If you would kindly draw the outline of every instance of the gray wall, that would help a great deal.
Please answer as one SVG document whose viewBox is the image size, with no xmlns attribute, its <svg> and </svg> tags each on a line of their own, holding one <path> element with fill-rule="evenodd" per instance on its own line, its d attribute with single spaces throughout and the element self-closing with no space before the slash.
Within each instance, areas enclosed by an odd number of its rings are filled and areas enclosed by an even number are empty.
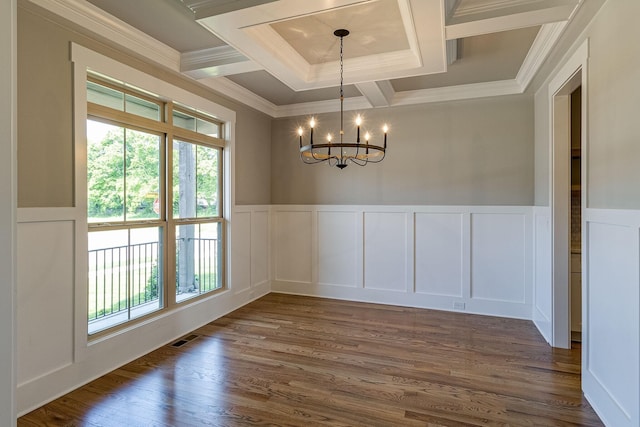
<svg viewBox="0 0 640 427">
<path fill-rule="evenodd" d="M 91 38 L 44 18 L 41 14 L 48 15 L 32 4 L 22 3 L 18 10 L 18 207 L 71 207 L 74 202 L 73 184 L 72 65 L 70 61 L 70 42 L 75 42 L 225 106 L 236 111 L 236 204 L 265 204 L 270 202 L 271 196 L 270 181 L 269 144 L 271 119 L 267 116 L 216 94 L 210 89 L 177 74 L 140 60 L 110 47 L 108 40 L 98 40 Z"/>
<path fill-rule="evenodd" d="M 563 56 L 571 55 L 585 39 L 589 39 L 588 91 L 586 98 L 588 108 L 587 117 L 587 149 L 586 153 L 588 208 L 626 209 L 640 209 L 640 169 L 637 164 L 640 159 L 640 141 L 637 120 L 640 97 L 640 54 L 621 40 L 640 40 L 640 28 L 637 24 L 637 19 L 640 14 L 640 3 L 636 0 L 594 0 L 585 3 L 576 19 L 556 48 L 549 61 L 533 82 L 532 87 L 536 92 L 536 158 L 535 173 L 536 179 L 535 204 L 545 206 L 549 204 L 549 173 L 550 169 L 549 140 L 548 76 L 554 75 L 554 70 L 563 65 Z M 594 18 L 584 31 L 585 20 Z"/>
<path fill-rule="evenodd" d="M 640 27 L 637 22 L 640 15 L 640 3 L 636 0 L 609 0 L 601 10 L 589 31 L 590 43 L 588 112 L 588 206 L 594 208 L 640 209 L 640 127 L 638 123 L 638 117 L 640 101 L 640 56 L 637 43 L 640 38 Z M 625 40 L 634 42 L 630 50 Z"/>
<path fill-rule="evenodd" d="M 533 97 L 522 95 L 371 110 L 365 112 L 366 125 L 380 136 L 380 128 L 385 120 L 390 126 L 387 156 L 383 163 L 361 167 L 352 165 L 341 171 L 323 164 L 305 165 L 299 160 L 296 130 L 298 125 L 306 125 L 308 116 L 275 120 L 272 129 L 272 202 L 276 204 L 404 204 L 427 205 L 532 205 L 534 195 Z M 331 129 L 335 136 L 340 116 L 336 113 L 318 115 L 317 134 L 324 135 Z M 353 130 L 353 112 L 345 112 L 345 131 L 347 138 L 356 136 Z"/>
</svg>

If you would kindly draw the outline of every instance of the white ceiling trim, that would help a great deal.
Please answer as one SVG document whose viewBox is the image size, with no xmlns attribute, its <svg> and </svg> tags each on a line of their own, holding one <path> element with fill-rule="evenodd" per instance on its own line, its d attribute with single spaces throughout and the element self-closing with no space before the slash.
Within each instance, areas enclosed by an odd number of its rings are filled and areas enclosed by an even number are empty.
<svg viewBox="0 0 640 427">
<path fill-rule="evenodd" d="M 279 107 L 272 103 L 230 80 L 225 77 L 212 77 L 199 80 L 199 82 L 212 89 L 232 99 L 264 113 L 272 117 L 279 117 L 278 114 Z"/>
<path fill-rule="evenodd" d="M 345 109 L 351 110 L 368 109 L 377 106 L 395 106 L 478 98 L 522 93 L 524 91 L 561 34 L 567 23 L 558 23 L 545 26 L 537 38 L 516 79 L 510 80 L 412 91 L 394 92 L 389 81 L 373 82 L 377 87 L 364 83 L 361 90 L 368 96 L 345 98 Z M 27 0 L 33 4 L 39 6 L 76 24 L 90 32 L 109 39 L 123 48 L 173 71 L 179 72 L 181 60 L 179 52 L 156 40 L 96 7 L 84 0 Z M 226 96 L 275 118 L 307 114 L 339 111 L 339 101 L 333 100 L 278 106 L 224 77 L 207 77 L 198 82 Z"/>
<path fill-rule="evenodd" d="M 359 4 L 363 0 L 331 0 L 315 1 L 281 0 L 241 11 L 198 19 L 198 22 L 247 57 L 259 64 L 292 89 L 296 91 L 335 86 L 337 65 L 332 62 L 321 64 L 310 64 L 299 54 L 268 24 L 297 17 L 307 16 L 326 11 Z M 349 59 L 345 61 L 345 78 L 352 82 L 384 80 L 446 71 L 446 51 L 444 37 L 444 8 L 442 1 L 406 0 L 397 0 L 399 5 L 405 29 L 408 33 L 409 49 L 399 51 Z M 416 25 L 417 21 L 424 25 Z"/>
<path fill-rule="evenodd" d="M 201 79 L 209 77 L 217 77 L 248 72 L 260 70 L 263 68 L 258 65 L 244 56 L 230 46 L 225 45 L 217 47 L 184 53 L 181 56 L 181 72 L 196 79 Z"/>
<path fill-rule="evenodd" d="M 504 31 L 564 21 L 567 21 L 579 3 L 575 2 L 563 4 L 547 8 L 487 17 L 484 14 L 482 18 L 474 15 L 474 19 L 467 22 L 454 22 L 453 20 L 445 27 L 446 39 L 449 40 Z"/>
<path fill-rule="evenodd" d="M 273 117 L 278 118 L 305 115 L 311 115 L 316 114 L 336 112 L 340 111 L 339 98 L 332 100 L 320 101 L 305 103 L 285 105 L 277 107 L 276 113 Z M 344 98 L 344 111 L 365 110 L 372 108 L 372 106 L 364 96 Z"/>
<path fill-rule="evenodd" d="M 395 92 L 395 91 L 389 80 L 374 82 L 364 82 L 355 84 L 356 87 L 364 96 L 373 107 L 385 107 L 391 105 Z"/>
<path fill-rule="evenodd" d="M 86 0 L 29 0 L 30 2 L 74 23 L 91 32 L 118 44 L 125 49 L 159 64 L 174 71 L 180 71 L 180 52 L 162 43 L 113 16 L 106 13 Z"/>
<path fill-rule="evenodd" d="M 211 2 L 207 0 L 182 0 L 195 14 L 197 18 L 201 16 L 210 16 L 222 14 L 237 10 L 256 6 L 262 4 L 271 2 L 277 0 L 231 0 L 224 2 Z"/>
<path fill-rule="evenodd" d="M 246 61 L 248 59 L 236 50 L 227 45 L 221 46 L 183 53 L 181 55 L 181 71 L 188 71 L 211 66 L 224 65 L 232 63 Z"/>
<path fill-rule="evenodd" d="M 475 3 L 466 1 L 459 1 L 459 5 L 455 9 L 453 17 L 457 18 L 470 15 L 474 15 L 482 13 L 491 13 L 501 9 L 519 7 L 531 5 L 538 5 L 549 0 L 485 0 L 484 2 L 480 1 Z"/>
<path fill-rule="evenodd" d="M 568 23 L 563 21 L 556 23 L 543 25 L 536 37 L 515 79 L 520 86 L 522 91 L 525 91 L 552 49 L 560 37 Z"/>
<path fill-rule="evenodd" d="M 514 79 L 494 82 L 470 84 L 439 88 L 409 91 L 396 92 L 393 101 L 393 106 L 419 104 L 459 100 L 506 95 L 517 94 L 523 93 L 520 86 Z"/>
<path fill-rule="evenodd" d="M 221 77 L 238 74 L 263 70 L 263 68 L 254 62 L 246 59 L 245 61 L 196 69 L 191 71 L 183 71 L 183 74 L 198 80 L 213 77 Z"/>
</svg>

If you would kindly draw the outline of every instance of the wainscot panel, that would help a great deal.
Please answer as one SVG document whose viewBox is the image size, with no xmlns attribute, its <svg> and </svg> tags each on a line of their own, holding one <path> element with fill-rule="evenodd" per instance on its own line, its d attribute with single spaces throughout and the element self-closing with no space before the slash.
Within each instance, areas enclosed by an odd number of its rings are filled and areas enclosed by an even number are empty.
<svg viewBox="0 0 640 427">
<path fill-rule="evenodd" d="M 273 205 L 272 210 L 274 228 L 272 246 L 276 259 L 274 263 L 276 274 L 271 286 L 272 291 L 371 302 L 531 319 L 533 303 L 532 284 L 533 247 L 532 206 L 362 206 L 340 205 Z M 318 230 L 310 238 L 307 230 Z M 477 263 L 472 273 L 472 260 Z M 476 287 L 472 298 L 472 282 Z"/>
<path fill-rule="evenodd" d="M 50 222 L 32 222 L 20 223 L 17 228 L 18 248 L 17 334 L 18 338 L 17 356 L 18 364 L 17 380 L 19 385 L 65 367 L 73 363 L 73 348 L 74 254 L 74 221 L 72 219 Z"/>
<path fill-rule="evenodd" d="M 304 211 L 282 210 L 274 217 L 275 224 L 274 228 L 275 240 L 279 243 L 275 248 L 275 280 L 294 282 L 312 283 L 312 238 L 314 234 L 312 228 L 313 216 L 311 210 Z"/>
<path fill-rule="evenodd" d="M 355 212 L 342 212 L 320 211 L 317 215 L 317 238 L 318 244 L 317 275 L 319 284 L 352 287 L 358 286 L 358 270 L 357 266 L 362 264 L 358 260 L 358 226 L 362 218 Z"/>
<path fill-rule="evenodd" d="M 231 261 L 228 282 L 229 289 L 165 310 L 150 318 L 92 340 L 86 337 L 87 323 L 86 290 L 87 275 L 85 257 L 87 229 L 83 213 L 77 208 L 27 208 L 18 210 L 18 335 L 19 383 L 17 391 L 18 415 L 24 414 L 100 376 L 270 292 L 268 243 L 269 206 L 243 206 L 233 210 L 230 229 L 229 250 L 225 255 Z M 245 276 L 241 272 L 253 272 Z M 73 332 L 85 330 L 85 334 Z"/>
<path fill-rule="evenodd" d="M 583 389 L 589 401 L 607 426 L 640 426 L 640 315 L 640 239 L 640 211 L 630 210 L 586 209 L 585 218 L 586 227 L 584 235 L 587 250 L 582 272 L 586 277 L 583 295 Z"/>
<path fill-rule="evenodd" d="M 533 207 L 534 245 L 533 271 L 534 277 L 534 301 L 533 320 L 539 330 L 547 342 L 551 344 L 552 340 L 552 300 L 553 296 L 552 287 L 551 229 L 550 207 Z"/>
</svg>

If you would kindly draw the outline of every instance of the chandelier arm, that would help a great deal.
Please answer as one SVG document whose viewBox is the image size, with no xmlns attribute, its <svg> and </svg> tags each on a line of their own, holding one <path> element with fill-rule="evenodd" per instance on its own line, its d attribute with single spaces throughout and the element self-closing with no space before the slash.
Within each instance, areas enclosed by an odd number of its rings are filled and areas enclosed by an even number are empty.
<svg viewBox="0 0 640 427">
<path fill-rule="evenodd" d="M 365 166 L 368 162 L 368 160 L 354 159 L 356 158 L 352 159 L 351 158 L 351 162 L 359 166 Z"/>
</svg>

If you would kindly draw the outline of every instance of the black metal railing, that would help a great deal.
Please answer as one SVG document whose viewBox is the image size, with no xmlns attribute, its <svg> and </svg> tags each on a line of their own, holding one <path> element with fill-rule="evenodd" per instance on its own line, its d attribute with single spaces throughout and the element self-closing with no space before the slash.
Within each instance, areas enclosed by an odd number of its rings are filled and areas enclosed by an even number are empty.
<svg viewBox="0 0 640 427">
<path fill-rule="evenodd" d="M 159 271 L 158 265 L 159 253 L 159 243 L 154 241 L 149 243 L 137 244 L 92 250 L 89 251 L 89 308 L 88 317 L 89 321 L 100 319 L 158 299 L 159 295 L 157 288 Z M 154 280 L 156 287 L 154 291 Z"/>
<path fill-rule="evenodd" d="M 158 241 L 149 243 L 137 244 L 98 249 L 89 251 L 89 300 L 88 321 L 92 322 L 130 310 L 148 303 L 157 302 L 162 295 L 162 273 L 160 247 Z M 181 294 L 201 294 L 217 289 L 221 286 L 219 278 L 218 239 L 201 238 L 177 238 L 176 243 L 176 293 Z M 186 260 L 180 261 L 180 249 L 189 248 L 190 256 Z M 180 283 L 179 270 L 183 270 L 182 280 L 186 283 Z M 185 279 L 184 270 L 189 270 L 189 275 Z"/>
<path fill-rule="evenodd" d="M 201 294 L 211 291 L 220 287 L 219 274 L 218 245 L 218 240 L 209 238 L 189 238 L 178 238 L 176 242 L 177 253 L 176 260 L 176 290 L 178 294 L 183 293 L 196 293 Z M 191 267 L 193 271 L 190 271 L 188 275 L 180 274 L 181 268 L 181 251 L 188 247 L 193 253 L 193 263 Z"/>
</svg>

